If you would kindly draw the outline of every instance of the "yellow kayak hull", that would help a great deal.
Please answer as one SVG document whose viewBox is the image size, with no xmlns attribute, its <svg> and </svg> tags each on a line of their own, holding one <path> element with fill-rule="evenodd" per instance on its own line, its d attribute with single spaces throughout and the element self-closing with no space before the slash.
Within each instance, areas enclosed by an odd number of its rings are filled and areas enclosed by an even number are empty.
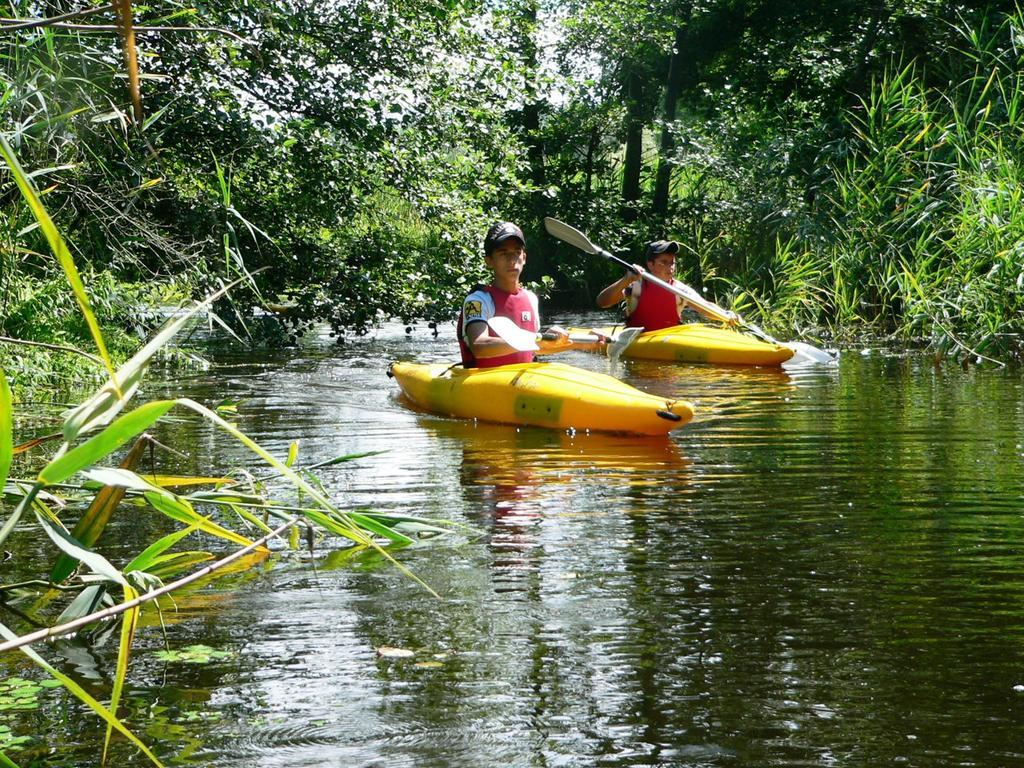
<svg viewBox="0 0 1024 768">
<path fill-rule="evenodd" d="M 697 323 L 691 323 L 640 334 L 622 353 L 622 357 L 627 358 L 676 362 L 727 365 L 777 366 L 794 356 L 793 349 L 760 340 L 731 328 Z M 623 329 L 622 325 L 600 328 L 568 328 L 571 337 L 595 333 L 612 337 Z M 583 342 L 574 344 L 574 348 L 598 351 L 604 349 L 602 344 Z"/>
<path fill-rule="evenodd" d="M 613 377 L 560 363 L 531 363 L 472 369 L 444 364 L 420 364 L 396 362 L 389 367 L 389 373 L 412 402 L 427 411 L 447 416 L 510 424 L 539 426 L 560 429 L 591 430 L 649 435 L 665 434 L 688 423 L 693 418 L 693 406 L 689 402 L 647 394 Z"/>
</svg>

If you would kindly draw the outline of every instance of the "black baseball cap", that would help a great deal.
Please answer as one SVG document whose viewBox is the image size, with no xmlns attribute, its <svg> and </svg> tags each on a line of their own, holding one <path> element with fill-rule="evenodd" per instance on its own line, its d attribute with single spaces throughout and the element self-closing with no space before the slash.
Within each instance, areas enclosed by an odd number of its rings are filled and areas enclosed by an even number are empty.
<svg viewBox="0 0 1024 768">
<path fill-rule="evenodd" d="M 517 225 L 507 222 L 499 222 L 491 226 L 487 232 L 484 242 L 484 248 L 485 254 L 489 255 L 501 242 L 513 237 L 517 239 L 525 246 L 525 239 L 522 231 Z"/>
<path fill-rule="evenodd" d="M 659 240 L 648 243 L 646 253 L 646 259 L 649 261 L 659 254 L 668 252 L 674 254 L 679 252 L 679 244 L 674 241 Z"/>
</svg>

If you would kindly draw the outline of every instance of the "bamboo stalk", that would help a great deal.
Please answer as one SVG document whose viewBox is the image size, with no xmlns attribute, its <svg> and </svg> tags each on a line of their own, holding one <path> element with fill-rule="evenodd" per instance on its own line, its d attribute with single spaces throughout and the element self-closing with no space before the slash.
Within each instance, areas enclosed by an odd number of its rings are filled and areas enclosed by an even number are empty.
<svg viewBox="0 0 1024 768">
<path fill-rule="evenodd" d="M 80 24 L 60 22 L 55 22 L 50 19 L 37 19 L 30 23 L 21 24 L 19 20 L 0 16 L 0 33 L 4 32 L 41 26 L 49 26 L 55 28 L 88 32 L 93 31 L 103 32 L 112 31 L 120 31 L 120 27 L 115 24 Z M 207 32 L 225 35 L 245 45 L 255 45 L 255 43 L 227 29 L 215 27 L 187 26 L 133 26 L 135 33 L 152 32 L 162 33 L 167 32 Z M 107 10 L 109 6 L 102 9 Z"/>
<path fill-rule="evenodd" d="M 131 0 L 116 0 L 115 5 L 117 12 L 117 27 L 122 39 L 122 45 L 126 68 L 128 76 L 129 91 L 133 106 L 133 112 L 137 128 L 141 133 L 144 125 L 144 117 L 142 109 L 140 79 L 138 65 L 138 58 L 135 39 L 133 12 Z"/>
<path fill-rule="evenodd" d="M 260 546 L 299 522 L 298 518 L 292 518 L 264 537 L 185 577 L 131 600 L 60 625 L 46 628 L 0 644 L 0 652 L 16 649 L 43 640 L 67 634 L 94 622 L 114 616 L 162 596 L 195 581 L 232 562 Z"/>
<path fill-rule="evenodd" d="M 38 28 L 38 27 L 53 26 L 61 22 L 109 11 L 114 11 L 114 4 L 76 11 L 48 18 L 26 20 L 13 18 L 0 18 L 0 31 L 9 31 Z"/>
</svg>

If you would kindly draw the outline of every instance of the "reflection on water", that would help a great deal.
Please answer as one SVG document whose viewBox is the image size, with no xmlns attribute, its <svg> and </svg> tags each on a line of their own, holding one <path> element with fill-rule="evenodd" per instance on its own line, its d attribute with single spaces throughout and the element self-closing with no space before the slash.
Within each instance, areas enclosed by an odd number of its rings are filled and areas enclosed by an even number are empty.
<svg viewBox="0 0 1024 768">
<path fill-rule="evenodd" d="M 675 484 L 682 482 L 686 461 L 675 444 L 662 438 L 644 438 L 596 433 L 574 433 L 533 428 L 425 418 L 423 423 L 440 441 L 451 444 L 461 455 L 458 477 L 470 522 L 488 531 L 490 549 L 495 553 L 494 578 L 504 580 L 503 589 L 515 589 L 523 573 L 537 566 L 532 557 L 542 538 L 539 526 L 560 517 L 583 515 L 598 520 L 604 515 L 597 500 L 600 494 L 662 484 L 670 473 Z"/>
<path fill-rule="evenodd" d="M 463 476 L 470 485 L 530 485 L 540 494 L 558 495 L 560 485 L 569 484 L 587 474 L 601 473 L 602 477 L 629 484 L 642 484 L 657 482 L 659 475 L 687 464 L 676 444 L 661 438 L 648 438 L 599 433 L 582 433 L 454 420 L 424 419 L 423 426 L 433 432 L 436 439 L 455 445 L 462 451 Z"/>
<path fill-rule="evenodd" d="M 235 652 L 231 659 L 200 667 L 157 661 L 157 633 L 146 631 L 133 662 L 130 718 L 166 739 L 161 751 L 186 765 L 249 766 L 733 766 L 1024 765 L 1019 727 L 1024 711 L 1024 389 L 1019 373 L 937 368 L 913 358 L 848 352 L 835 370 L 720 369 L 629 360 L 613 370 L 635 386 L 695 402 L 697 419 L 664 441 L 489 425 L 414 413 L 402 405 L 383 373 L 390 359 L 451 360 L 458 355 L 452 335 L 391 329 L 343 348 L 311 347 L 274 361 L 233 359 L 231 368 L 168 384 L 166 395 L 187 394 L 207 403 L 228 395 L 243 400 L 238 425 L 280 456 L 299 437 L 301 464 L 359 451 L 386 451 L 323 472 L 324 487 L 344 506 L 445 518 L 470 526 L 477 534 L 400 549 L 394 555 L 444 597 L 432 599 L 379 556 L 347 553 L 285 554 L 228 588 L 209 590 L 210 604 L 192 603 L 167 634 L 175 648 L 201 642 Z M 90 717 L 70 707 L 15 726 L 53 737 L 33 757 L 41 765 L 93 765 L 101 731 Z M 195 439 L 204 474 L 254 464 L 237 446 L 211 430 Z M 595 355 L 570 352 L 565 361 L 602 372 L 613 364 Z M 90 650 L 92 669 L 112 669 L 110 645 Z M 411 650 L 410 659 L 379 655 L 382 646 Z M 117 765 L 143 764 L 120 745 Z M 164 439 L 178 445 L 173 424 Z"/>
</svg>

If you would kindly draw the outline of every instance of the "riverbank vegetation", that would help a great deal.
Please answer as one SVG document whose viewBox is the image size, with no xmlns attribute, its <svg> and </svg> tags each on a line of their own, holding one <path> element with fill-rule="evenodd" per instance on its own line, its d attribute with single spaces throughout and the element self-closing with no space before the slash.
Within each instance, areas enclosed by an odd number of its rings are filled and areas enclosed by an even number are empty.
<svg viewBox="0 0 1024 768">
<path fill-rule="evenodd" d="M 0 621 L 0 651 L 19 650 L 108 725 L 102 760 L 105 764 L 115 730 L 157 766 L 163 763 L 117 716 L 142 609 L 149 604 L 162 611 L 160 599 L 244 559 L 249 568 L 267 557 L 271 541 L 299 548 L 301 528 L 311 553 L 319 537 L 334 535 L 348 542 L 350 555 L 364 549 L 374 550 L 402 569 L 382 545 L 408 545 L 418 538 L 446 533 L 446 525 L 409 517 L 342 508 L 325 493 L 312 470 L 356 458 L 344 456 L 303 468 L 297 466 L 298 442 L 291 444 L 287 458 L 275 457 L 226 420 L 232 406 L 214 410 L 187 398 L 154 400 L 129 408 L 152 360 L 192 319 L 235 286 L 230 284 L 187 311 L 179 312 L 116 370 L 106 338 L 72 254 L 4 137 L 0 137 L 0 154 L 69 286 L 69 291 L 98 355 L 82 354 L 106 380 L 95 393 L 61 415 L 59 432 L 16 443 L 18 416 L 6 374 L 0 367 L 0 488 L 9 511 L 0 527 L 0 549 L 15 541 L 3 560 L 15 561 L 17 572 L 46 575 L 0 583 L 0 602 L 6 615 Z M 238 440 L 273 471 L 259 478 L 244 470 L 238 477 L 183 476 L 162 472 L 155 452 L 175 454 L 174 448 L 161 442 L 164 418 L 183 411 Z M 78 681 L 47 662 L 32 644 L 72 634 L 97 642 L 113 629 L 109 619 L 121 616 L 117 665 L 106 706 Z M 158 535 L 120 567 L 104 554 L 103 537 L 112 521 L 132 513 L 142 519 L 148 514 L 172 520 L 170 531 L 153 526 Z M 36 701 L 21 694 L 41 688 L 26 681 L 10 689 L 0 704 L 4 709 L 34 707 Z M 239 548 L 217 560 L 210 551 L 180 548 L 194 542 L 206 547 L 218 540 Z M 14 736 L 8 727 L 0 746 L 0 764 L 14 765 L 3 750 L 24 744 L 27 736 Z M 20 635 L 8 627 L 13 616 L 19 628 L 38 628 Z M 115 456 L 128 449 L 115 467 Z"/>
<path fill-rule="evenodd" d="M 684 245 L 683 276 L 723 303 L 795 333 L 882 334 L 929 342 L 937 352 L 1016 358 L 1021 352 L 1019 158 L 1021 14 L 1011 2 L 959 7 L 940 2 L 663 3 L 519 0 L 501 5 L 429 0 L 388 4 L 311 2 L 294 9 L 228 0 L 198 12 L 174 3 L 137 9 L 132 30 L 140 99 L 132 104 L 126 38 L 114 31 L 113 10 L 60 4 L 46 8 L 85 16 L 33 24 L 42 7 L 22 2 L 2 25 L 0 125 L 75 249 L 98 297 L 128 330 L 140 324 L 134 308 L 159 302 L 161 282 L 195 294 L 266 267 L 220 307 L 222 316 L 244 334 L 261 311 L 278 317 L 286 341 L 314 322 L 330 322 L 338 334 L 360 332 L 383 317 L 446 319 L 479 272 L 479 234 L 496 216 L 521 221 L 530 239 L 529 279 L 548 281 L 552 302 L 583 308 L 610 269 L 543 236 L 544 214 L 574 223 L 604 245 L 635 255 L 650 237 L 673 236 Z M 4 176 L 0 335 L 53 343 L 82 339 L 80 322 L 68 311 L 39 233 Z"/>
<path fill-rule="evenodd" d="M 479 242 L 488 222 L 500 217 L 522 222 L 530 243 L 530 276 L 565 306 L 587 307 L 609 269 L 544 237 L 541 222 L 548 214 L 580 226 L 604 246 L 634 255 L 652 237 L 673 237 L 684 246 L 683 276 L 721 303 L 797 335 L 871 333 L 927 342 L 938 355 L 1019 360 L 1024 319 L 1020 156 L 1024 102 L 1020 44 L 1024 18 L 1013 3 L 960 7 L 937 1 L 640 3 L 636 0 L 517 0 L 499 5 L 453 0 L 383 3 L 313 0 L 294 6 L 225 0 L 201 11 L 181 4 L 84 6 L 15 2 L 0 24 L 0 125 L 5 168 L 0 177 L 0 486 L 6 490 L 0 545 L 19 534 L 47 543 L 34 566 L 47 577 L 0 585 L 0 600 L 27 624 L 95 623 L 98 609 L 121 600 L 119 662 L 104 704 L 33 652 L 31 658 L 140 750 L 147 750 L 116 717 L 144 593 L 216 557 L 208 549 L 216 538 L 252 551 L 289 529 L 334 534 L 367 548 L 445 529 L 432 522 L 341 510 L 294 461 L 269 455 L 211 408 L 182 399 L 127 406 L 149 362 L 166 351 L 188 312 L 161 326 L 161 307 L 199 296 L 234 333 L 256 337 L 270 325 L 287 341 L 314 323 L 329 323 L 338 335 L 361 332 L 384 318 L 447 320 L 482 269 Z M 242 441 L 275 472 L 261 479 L 167 477 L 139 470 L 140 457 L 170 411 L 187 412 Z M 96 392 L 59 417 L 59 433 L 15 446 L 18 395 L 55 378 L 95 384 Z M 121 504 L 163 516 L 177 523 L 125 563 L 110 562 L 96 545 Z M 7 649 L 23 643 L 1 625 Z M 121 449 L 131 447 L 119 467 L 106 466 Z M 205 549 L 175 549 L 188 537 Z"/>
</svg>

